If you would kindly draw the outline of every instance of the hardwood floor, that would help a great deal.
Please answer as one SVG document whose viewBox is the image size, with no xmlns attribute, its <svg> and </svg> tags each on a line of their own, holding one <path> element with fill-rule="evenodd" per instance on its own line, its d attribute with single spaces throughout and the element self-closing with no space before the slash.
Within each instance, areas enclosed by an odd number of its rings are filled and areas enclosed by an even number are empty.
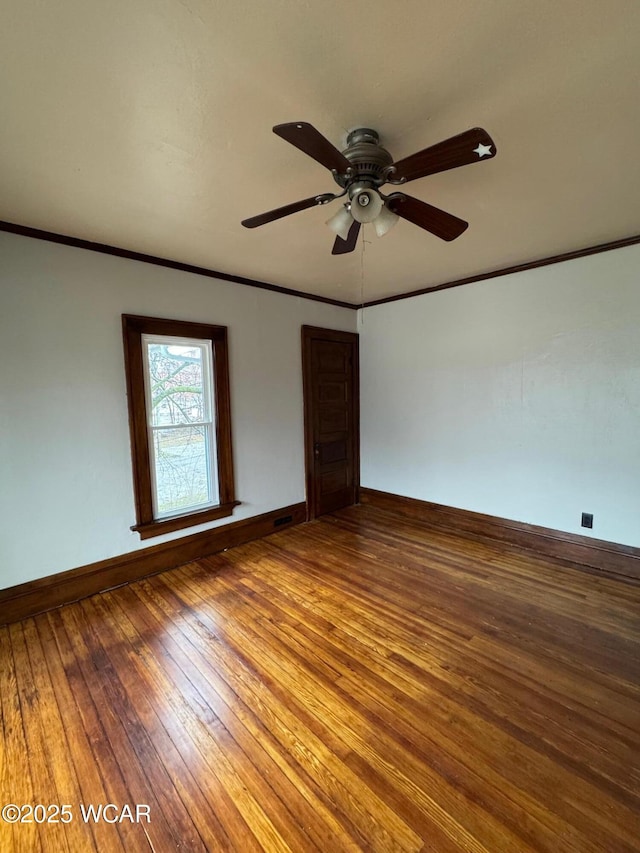
<svg viewBox="0 0 640 853">
<path fill-rule="evenodd" d="M 269 851 L 483 853 L 638 853 L 640 849 L 640 587 L 495 546 L 465 540 L 362 505 L 0 630 L 0 702 L 4 742 L 0 769 L 2 804 L 69 804 L 70 823 L 0 823 L 0 850 L 24 851 Z M 81 805 L 149 806 L 150 822 L 83 822 Z"/>
</svg>

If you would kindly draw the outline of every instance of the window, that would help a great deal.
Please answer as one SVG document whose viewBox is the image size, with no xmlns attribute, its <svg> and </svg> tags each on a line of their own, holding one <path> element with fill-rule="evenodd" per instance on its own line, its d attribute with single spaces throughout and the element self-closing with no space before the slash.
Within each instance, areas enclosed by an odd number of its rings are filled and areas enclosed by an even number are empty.
<svg viewBox="0 0 640 853">
<path fill-rule="evenodd" d="M 234 498 L 226 327 L 123 315 L 123 325 L 137 522 L 132 528 L 145 538 L 230 515 L 238 503 Z"/>
</svg>

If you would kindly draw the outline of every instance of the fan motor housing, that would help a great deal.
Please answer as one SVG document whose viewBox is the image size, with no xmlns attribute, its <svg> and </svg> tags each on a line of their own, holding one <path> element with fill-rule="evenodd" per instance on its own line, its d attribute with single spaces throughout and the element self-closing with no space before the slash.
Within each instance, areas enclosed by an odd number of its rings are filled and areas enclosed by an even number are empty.
<svg viewBox="0 0 640 853">
<path fill-rule="evenodd" d="M 352 165 L 353 175 L 334 174 L 334 178 L 341 187 L 347 187 L 356 182 L 360 184 L 365 183 L 375 187 L 382 185 L 385 181 L 385 171 L 393 162 L 392 155 L 379 144 L 379 135 L 375 130 L 368 128 L 359 128 L 349 133 L 347 140 L 347 148 L 342 152 Z"/>
</svg>

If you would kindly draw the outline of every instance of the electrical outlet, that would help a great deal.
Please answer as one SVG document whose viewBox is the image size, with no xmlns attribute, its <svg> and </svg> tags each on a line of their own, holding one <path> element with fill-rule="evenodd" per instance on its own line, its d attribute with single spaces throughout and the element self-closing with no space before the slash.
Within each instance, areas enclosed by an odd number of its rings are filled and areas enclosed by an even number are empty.
<svg viewBox="0 0 640 853">
<path fill-rule="evenodd" d="M 593 529 L 593 514 L 583 512 L 581 518 L 581 527 L 586 528 Z"/>
</svg>

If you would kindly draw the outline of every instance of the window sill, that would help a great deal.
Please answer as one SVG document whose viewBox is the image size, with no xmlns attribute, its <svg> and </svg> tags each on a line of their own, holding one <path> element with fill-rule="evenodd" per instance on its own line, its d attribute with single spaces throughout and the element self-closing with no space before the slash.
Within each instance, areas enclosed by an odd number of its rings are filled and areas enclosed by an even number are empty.
<svg viewBox="0 0 640 853">
<path fill-rule="evenodd" d="M 193 513 L 135 525 L 129 529 L 139 533 L 141 539 L 145 539 L 204 523 L 221 518 L 231 516 L 234 508 L 239 505 L 241 501 L 233 501 Z"/>
</svg>

